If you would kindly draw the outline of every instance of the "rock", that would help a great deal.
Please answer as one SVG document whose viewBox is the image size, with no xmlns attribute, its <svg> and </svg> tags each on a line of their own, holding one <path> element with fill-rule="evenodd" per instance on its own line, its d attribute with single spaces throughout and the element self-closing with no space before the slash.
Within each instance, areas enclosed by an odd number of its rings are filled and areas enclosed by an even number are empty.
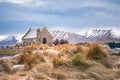
<svg viewBox="0 0 120 80">
<path fill-rule="evenodd" d="M 12 70 L 24 70 L 25 65 L 21 64 L 23 65 L 16 65 L 12 66 Z"/>
<path fill-rule="evenodd" d="M 20 54 L 17 54 L 13 56 L 8 56 L 0 58 L 0 60 L 7 61 L 16 59 L 20 58 Z"/>
</svg>

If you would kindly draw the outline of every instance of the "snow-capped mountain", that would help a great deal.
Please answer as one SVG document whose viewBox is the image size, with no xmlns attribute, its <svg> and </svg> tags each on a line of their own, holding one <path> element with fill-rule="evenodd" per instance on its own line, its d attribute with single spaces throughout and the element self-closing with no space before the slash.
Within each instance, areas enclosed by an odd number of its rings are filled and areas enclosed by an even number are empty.
<svg viewBox="0 0 120 80">
<path fill-rule="evenodd" d="M 0 48 L 2 46 L 6 47 L 7 46 L 11 46 L 17 44 L 21 42 L 21 35 L 16 36 L 10 35 L 0 35 L 3 37 L 0 37 Z"/>
<path fill-rule="evenodd" d="M 69 43 L 74 44 L 84 42 L 86 42 L 86 37 L 75 33 L 66 32 L 57 30 L 53 31 L 50 31 L 51 35 L 52 35 L 54 40 L 59 39 L 59 40 L 63 39 L 68 41 Z"/>
<path fill-rule="evenodd" d="M 115 34 L 112 30 L 93 30 L 91 34 L 90 35 L 87 31 L 79 32 L 79 34 L 67 32 L 57 30 L 49 32 L 51 33 L 55 41 L 55 39 L 64 39 L 68 41 L 70 43 L 74 44 L 75 43 L 90 42 L 104 42 L 102 43 L 107 42 L 114 42 L 112 41 L 116 42 L 120 42 L 120 38 L 119 34 Z"/>
<path fill-rule="evenodd" d="M 54 40 L 59 39 L 59 40 L 63 39 L 68 41 L 69 43 L 74 44 L 88 42 L 103 42 L 103 43 L 107 42 L 111 42 L 115 41 L 113 42 L 119 42 L 120 44 L 120 35 L 118 32 L 117 35 L 114 31 L 110 30 L 92 30 L 92 32 L 83 31 L 78 33 L 73 33 L 57 30 L 52 30 L 54 31 L 50 31 L 50 33 L 53 37 Z M 21 38 L 22 38 L 23 35 L 10 35 L 12 36 L 8 35 L 0 35 L 0 47 L 3 46 L 9 46 L 17 44 L 22 42 Z"/>
<path fill-rule="evenodd" d="M 115 36 L 117 35 L 111 30 L 93 30 L 91 35 L 88 37 L 87 38 L 88 41 L 93 42 L 114 42 L 112 41 L 116 42 L 120 42 L 120 40 L 119 36 Z"/>
</svg>

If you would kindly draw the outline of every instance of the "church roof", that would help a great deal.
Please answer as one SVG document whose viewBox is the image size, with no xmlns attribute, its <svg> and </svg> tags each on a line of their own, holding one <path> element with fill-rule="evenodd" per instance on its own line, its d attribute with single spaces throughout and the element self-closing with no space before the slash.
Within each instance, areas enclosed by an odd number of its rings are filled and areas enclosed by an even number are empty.
<svg viewBox="0 0 120 80">
<path fill-rule="evenodd" d="M 45 26 L 44 28 L 38 29 L 31 29 L 31 27 L 25 35 L 24 35 L 22 39 L 23 39 L 36 38 L 37 36 L 37 30 L 43 31 L 41 30 L 46 29 Z"/>
<path fill-rule="evenodd" d="M 37 36 L 37 29 L 29 29 L 29 31 L 27 32 L 23 38 L 24 39 L 32 38 L 36 38 Z"/>
</svg>

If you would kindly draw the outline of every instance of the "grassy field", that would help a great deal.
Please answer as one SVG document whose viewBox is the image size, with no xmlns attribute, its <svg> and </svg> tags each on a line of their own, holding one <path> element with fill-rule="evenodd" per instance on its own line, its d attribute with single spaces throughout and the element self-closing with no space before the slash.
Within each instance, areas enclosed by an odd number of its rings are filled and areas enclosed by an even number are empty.
<svg viewBox="0 0 120 80">
<path fill-rule="evenodd" d="M 14 58 L 14 60 L 4 61 L 0 61 L 0 68 L 1 72 L 0 73 L 2 76 L 0 76 L 0 79 L 3 80 L 24 80 L 22 79 L 29 80 L 119 80 L 120 78 L 119 72 L 120 73 L 119 69 L 120 65 L 119 67 L 115 62 L 120 60 L 120 58 L 119 56 L 111 55 L 110 54 L 106 52 L 104 48 L 102 48 L 100 44 L 83 44 L 75 45 L 67 44 L 54 46 L 50 47 L 46 45 L 40 44 L 42 45 L 32 45 L 27 47 L 22 51 L 20 56 L 18 58 Z M 17 67 L 21 69 L 12 69 L 11 67 L 15 65 L 23 65 L 25 66 L 21 68 L 19 67 L 21 66 Z M 9 53 L 13 53 L 16 51 L 7 51 L 3 54 Z M 1 74 L 5 73 L 4 74 L 4 75 Z"/>
<path fill-rule="evenodd" d="M 0 49 L 0 54 L 17 54 L 21 52 L 15 49 L 14 50 L 12 49 Z"/>
</svg>

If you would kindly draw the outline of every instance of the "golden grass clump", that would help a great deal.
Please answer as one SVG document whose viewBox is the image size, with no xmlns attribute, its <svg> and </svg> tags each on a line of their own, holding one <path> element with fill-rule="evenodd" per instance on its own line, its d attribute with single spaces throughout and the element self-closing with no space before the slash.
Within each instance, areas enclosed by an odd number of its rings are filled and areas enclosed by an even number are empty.
<svg viewBox="0 0 120 80">
<path fill-rule="evenodd" d="M 92 77 L 97 80 L 106 80 L 103 78 L 104 77 L 99 74 L 95 72 L 90 72 L 88 73 L 90 77 Z"/>
<path fill-rule="evenodd" d="M 8 74 L 10 74 L 12 71 L 10 67 L 10 66 L 13 64 L 8 61 L 0 61 L 0 71 L 4 72 Z"/>
<path fill-rule="evenodd" d="M 65 45 L 61 45 L 55 46 L 55 50 L 59 51 L 60 54 L 57 55 L 60 56 L 68 55 L 68 57 L 72 57 L 73 55 L 77 53 L 77 46 L 76 45 L 68 44 L 63 44 Z"/>
<path fill-rule="evenodd" d="M 36 53 L 32 54 L 34 53 L 30 54 L 23 53 L 21 56 L 19 63 L 21 64 L 25 64 L 27 69 L 31 69 L 35 64 L 38 64 L 42 62 L 45 62 L 45 60 L 42 54 L 38 53 Z"/>
<path fill-rule="evenodd" d="M 53 57 L 52 60 L 54 68 L 56 68 L 64 64 L 65 61 L 64 60 L 57 57 Z"/>
<path fill-rule="evenodd" d="M 23 51 L 22 49 L 22 53 L 29 54 L 31 54 L 33 50 L 31 47 L 26 47 Z"/>
<path fill-rule="evenodd" d="M 68 44 L 65 44 L 61 45 L 55 46 L 55 50 L 60 50 L 58 51 L 63 50 L 67 50 L 72 51 L 73 50 L 77 50 L 77 49 L 76 45 Z"/>
<path fill-rule="evenodd" d="M 81 45 L 77 44 L 79 45 L 76 45 L 77 49 L 77 52 L 82 52 L 82 48 Z"/>
<path fill-rule="evenodd" d="M 32 76 L 34 80 L 53 80 L 55 79 L 51 79 L 49 76 L 51 75 L 51 70 L 52 72 L 53 66 L 49 64 L 52 64 L 50 63 L 42 63 L 38 64 L 30 70 L 31 72 L 31 76 Z"/>
<path fill-rule="evenodd" d="M 36 73 L 44 73 L 49 74 L 53 67 L 54 66 L 52 66 L 48 63 L 40 63 L 42 64 L 37 64 L 34 68 L 33 67 L 31 71 L 35 72 Z"/>
<path fill-rule="evenodd" d="M 78 53 L 79 54 L 75 54 L 72 58 L 72 61 L 74 66 L 77 66 L 83 69 L 85 69 L 89 68 L 89 64 L 85 61 L 85 59 L 82 55 Z"/>
<path fill-rule="evenodd" d="M 103 50 L 98 44 L 93 44 L 90 48 L 88 53 L 86 57 L 89 59 L 94 60 L 102 60 L 108 57 L 107 56 L 107 55 Z"/>
<path fill-rule="evenodd" d="M 60 73 L 52 73 L 51 75 L 53 76 L 51 77 L 57 80 L 67 80 L 66 76 Z"/>
<path fill-rule="evenodd" d="M 77 45 L 77 53 L 79 53 L 83 56 L 86 56 L 88 53 L 90 48 L 84 45 Z"/>
<path fill-rule="evenodd" d="M 48 44 L 33 44 L 25 47 L 28 49 L 37 50 L 35 49 L 40 50 L 44 50 L 49 48 Z"/>
</svg>

